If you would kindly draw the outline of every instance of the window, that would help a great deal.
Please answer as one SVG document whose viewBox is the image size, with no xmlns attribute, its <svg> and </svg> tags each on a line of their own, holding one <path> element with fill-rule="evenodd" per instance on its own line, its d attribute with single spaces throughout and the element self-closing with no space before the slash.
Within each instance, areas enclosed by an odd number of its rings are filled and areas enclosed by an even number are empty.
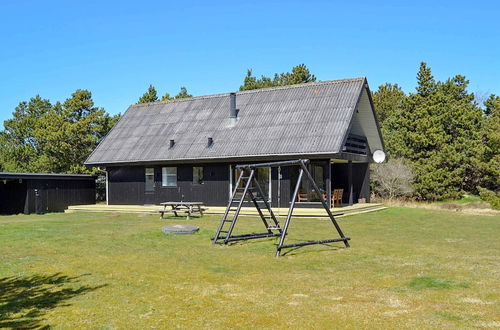
<svg viewBox="0 0 500 330">
<path fill-rule="evenodd" d="M 193 167 L 193 184 L 203 184 L 204 182 L 203 171 L 203 167 Z"/>
<path fill-rule="evenodd" d="M 147 192 L 151 192 L 155 190 L 154 172 L 154 168 L 146 168 L 145 171 L 145 191 Z"/>
<path fill-rule="evenodd" d="M 264 197 L 267 197 L 269 201 L 271 197 L 270 191 L 271 179 L 270 181 L 271 167 L 258 167 L 255 172 L 255 177 L 258 183 L 262 190 Z M 241 174 L 241 169 L 234 168 L 233 181 L 235 185 Z M 241 180 L 239 184 L 238 188 L 244 188 L 246 181 Z M 251 173 L 247 169 L 244 175 L 247 176 Z"/>
<path fill-rule="evenodd" d="M 162 186 L 165 187 L 176 187 L 177 185 L 177 168 L 175 167 L 163 167 L 162 170 Z"/>
<path fill-rule="evenodd" d="M 265 197 L 269 197 L 267 198 L 270 199 L 270 167 L 260 167 L 256 169 L 256 173 L 255 175 L 259 185 L 260 186 Z"/>
<path fill-rule="evenodd" d="M 324 170 L 323 166 L 321 165 L 313 165 L 312 168 L 312 174 L 315 182 L 318 186 L 320 189 L 325 190 Z"/>
</svg>

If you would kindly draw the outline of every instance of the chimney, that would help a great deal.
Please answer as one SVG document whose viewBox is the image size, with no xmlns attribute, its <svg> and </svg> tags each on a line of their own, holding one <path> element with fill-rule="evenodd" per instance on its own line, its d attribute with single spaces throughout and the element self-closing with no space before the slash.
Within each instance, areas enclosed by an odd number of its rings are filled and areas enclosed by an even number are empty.
<svg viewBox="0 0 500 330">
<path fill-rule="evenodd" d="M 207 147 L 211 147 L 213 144 L 213 138 L 212 137 L 208 137 Z"/>
<path fill-rule="evenodd" d="M 173 148 L 175 144 L 175 140 L 173 139 L 171 139 L 170 142 L 170 148 Z"/>
<path fill-rule="evenodd" d="M 234 92 L 230 93 L 230 113 L 231 123 L 236 123 L 239 110 L 240 109 L 236 109 L 236 94 L 237 93 Z"/>
</svg>

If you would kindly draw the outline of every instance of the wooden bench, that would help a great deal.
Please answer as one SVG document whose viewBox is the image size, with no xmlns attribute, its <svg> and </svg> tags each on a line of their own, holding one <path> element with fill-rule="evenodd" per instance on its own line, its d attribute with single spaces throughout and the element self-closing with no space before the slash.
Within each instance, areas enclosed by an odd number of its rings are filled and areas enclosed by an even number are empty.
<svg viewBox="0 0 500 330">
<path fill-rule="evenodd" d="M 159 204 L 163 205 L 163 209 L 157 210 L 160 214 L 160 219 L 163 219 L 164 213 L 172 213 L 177 217 L 179 212 L 187 213 L 187 219 L 190 219 L 193 213 L 199 213 L 203 217 L 203 211 L 207 210 L 207 209 L 202 202 L 165 202 Z M 169 205 L 172 209 L 167 209 Z"/>
</svg>

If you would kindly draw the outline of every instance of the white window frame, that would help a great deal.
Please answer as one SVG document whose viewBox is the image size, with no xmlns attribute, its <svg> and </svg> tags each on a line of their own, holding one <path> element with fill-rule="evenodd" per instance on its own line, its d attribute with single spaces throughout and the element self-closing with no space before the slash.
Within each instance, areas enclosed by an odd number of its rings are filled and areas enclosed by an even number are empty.
<svg viewBox="0 0 500 330">
<path fill-rule="evenodd" d="M 177 187 L 177 167 L 162 167 L 162 187 Z"/>
</svg>

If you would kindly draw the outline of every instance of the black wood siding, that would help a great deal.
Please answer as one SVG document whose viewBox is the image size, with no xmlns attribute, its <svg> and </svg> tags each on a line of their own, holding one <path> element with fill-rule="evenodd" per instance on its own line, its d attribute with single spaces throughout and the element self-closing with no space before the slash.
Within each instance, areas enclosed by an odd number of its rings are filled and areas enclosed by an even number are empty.
<svg viewBox="0 0 500 330">
<path fill-rule="evenodd" d="M 204 164 L 161 165 L 147 166 L 132 166 L 108 167 L 108 185 L 109 193 L 108 200 L 111 205 L 128 204 L 133 205 L 156 204 L 167 201 L 198 201 L 213 206 L 226 206 L 229 198 L 229 165 L 237 165 L 228 163 L 220 164 Z M 361 164 L 355 163 L 353 167 L 353 181 L 355 202 L 360 198 L 364 197 L 368 199 L 370 194 L 368 164 Z M 281 167 L 280 198 L 279 203 L 280 207 L 288 207 L 290 202 L 292 193 L 290 167 Z M 332 188 L 344 188 L 344 200 L 347 196 L 347 164 L 333 164 L 332 169 L 333 182 Z M 177 187 L 162 187 L 162 166 L 171 167 L 177 167 Z M 278 168 L 273 168 L 271 172 L 272 183 L 271 187 L 272 195 L 272 203 L 273 207 L 278 207 Z M 149 193 L 145 192 L 145 167 L 154 168 L 155 182 L 155 190 Z M 193 184 L 193 166 L 202 166 L 204 174 L 204 184 Z M 237 178 L 233 177 L 233 188 Z M 249 203 L 244 205 L 252 205 Z"/>
<path fill-rule="evenodd" d="M 7 180 L 6 183 L 0 182 L 0 214 L 14 214 L 23 213 L 28 214 L 36 212 L 37 202 L 41 212 L 63 212 L 69 205 L 88 204 L 95 204 L 95 179 L 69 179 L 42 178 L 38 179 L 23 179 Z M 39 194 L 38 201 L 35 196 L 35 189 Z"/>
<path fill-rule="evenodd" d="M 157 204 L 167 201 L 201 201 L 208 205 L 226 205 L 229 197 L 229 164 L 202 164 L 194 166 L 203 166 L 204 184 L 198 184 L 193 183 L 193 165 L 166 165 L 166 167 L 177 167 L 177 187 L 162 187 L 162 166 L 129 166 L 108 168 L 108 185 L 109 193 L 108 200 L 110 204 L 133 204 L 137 205 L 148 204 Z M 145 167 L 150 167 L 154 168 L 155 178 L 155 188 L 154 192 L 145 192 Z"/>
</svg>

